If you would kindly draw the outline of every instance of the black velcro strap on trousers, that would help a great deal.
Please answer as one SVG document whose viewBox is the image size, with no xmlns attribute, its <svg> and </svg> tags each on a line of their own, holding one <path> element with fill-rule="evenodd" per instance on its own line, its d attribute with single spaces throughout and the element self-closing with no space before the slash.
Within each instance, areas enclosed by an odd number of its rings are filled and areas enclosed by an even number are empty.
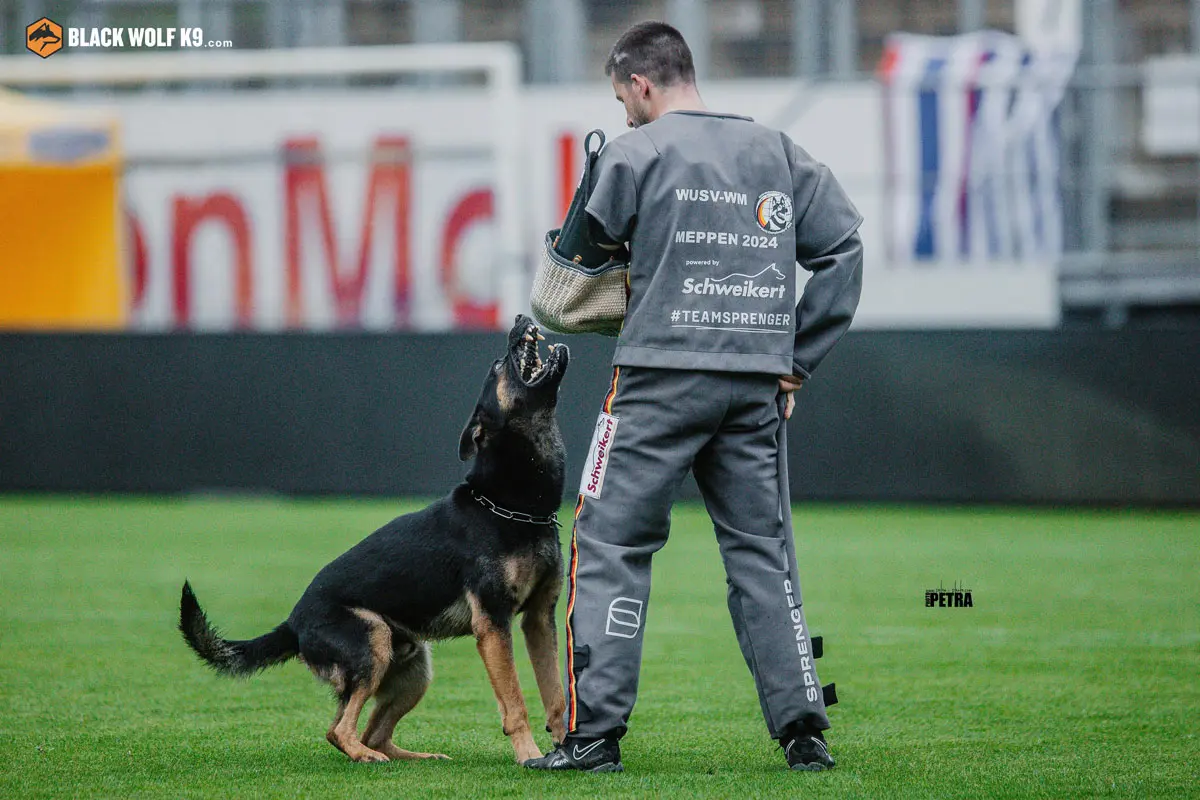
<svg viewBox="0 0 1200 800">
<path fill-rule="evenodd" d="M 838 700 L 836 692 L 836 683 L 830 683 L 822 687 L 823 699 L 824 705 L 827 707 L 838 704 Z"/>
<path fill-rule="evenodd" d="M 577 678 L 582 669 L 588 666 L 590 659 L 590 645 L 582 645 L 574 647 L 573 652 L 573 664 L 575 673 Z"/>
<path fill-rule="evenodd" d="M 817 660 L 823 656 L 823 636 L 814 636 L 810 638 L 812 658 Z"/>
</svg>

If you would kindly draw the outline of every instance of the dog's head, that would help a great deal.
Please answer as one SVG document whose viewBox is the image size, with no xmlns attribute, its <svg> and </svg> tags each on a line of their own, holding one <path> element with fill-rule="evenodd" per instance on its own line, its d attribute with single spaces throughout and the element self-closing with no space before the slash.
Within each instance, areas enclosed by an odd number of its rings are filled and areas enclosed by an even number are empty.
<svg viewBox="0 0 1200 800">
<path fill-rule="evenodd" d="M 460 437 L 459 456 L 463 462 L 473 457 L 506 434 L 529 440 L 537 446 L 544 437 L 559 438 L 553 417 L 560 384 L 569 362 L 569 350 L 564 344 L 550 344 L 545 362 L 541 357 L 539 340 L 543 339 L 537 326 L 531 318 L 520 314 L 509 333 L 507 353 L 490 366 L 474 411 Z"/>
</svg>

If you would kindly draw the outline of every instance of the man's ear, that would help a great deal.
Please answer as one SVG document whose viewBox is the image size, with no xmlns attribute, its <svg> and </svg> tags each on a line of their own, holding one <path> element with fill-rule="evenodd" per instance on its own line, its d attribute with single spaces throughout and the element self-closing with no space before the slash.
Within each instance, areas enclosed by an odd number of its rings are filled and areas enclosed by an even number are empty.
<svg viewBox="0 0 1200 800">
<path fill-rule="evenodd" d="M 635 95 L 639 98 L 644 100 L 649 98 L 650 90 L 652 86 L 651 82 L 644 75 L 636 74 L 631 74 L 630 81 L 631 87 Z"/>
<path fill-rule="evenodd" d="M 460 436 L 459 449 L 459 455 L 460 461 L 466 461 L 472 458 L 477 454 L 479 446 L 483 439 L 484 431 L 477 408 L 464 428 Z"/>
</svg>

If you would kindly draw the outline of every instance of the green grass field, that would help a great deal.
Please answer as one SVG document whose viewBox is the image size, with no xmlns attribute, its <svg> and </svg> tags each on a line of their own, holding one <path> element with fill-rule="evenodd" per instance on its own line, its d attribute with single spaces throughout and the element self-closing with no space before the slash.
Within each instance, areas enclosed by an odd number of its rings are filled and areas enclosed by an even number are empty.
<svg viewBox="0 0 1200 800">
<path fill-rule="evenodd" d="M 219 678 L 197 663 L 175 630 L 180 585 L 187 576 L 214 621 L 233 637 L 256 636 L 283 619 L 318 567 L 412 502 L 9 498 L 0 505 L 0 797 L 465 797 L 488 796 L 937 797 L 1200 796 L 1200 513 L 1054 510 L 797 507 L 795 517 L 804 599 L 813 630 L 826 636 L 820 679 L 837 682 L 842 703 L 832 708 L 829 741 L 840 766 L 829 773 L 790 773 L 764 729 L 751 681 L 728 622 L 718 550 L 700 506 L 678 505 L 671 541 L 656 560 L 639 703 L 623 746 L 625 775 L 533 774 L 514 765 L 485 674 L 469 639 L 435 646 L 435 680 L 424 702 L 397 729 L 401 746 L 449 753 L 452 762 L 353 765 L 322 738 L 334 707 L 326 689 L 294 661 L 245 682 Z M 923 591 L 958 580 L 974 591 L 972 609 L 926 609 Z M 526 662 L 520 672 L 533 717 L 542 713 Z"/>
</svg>

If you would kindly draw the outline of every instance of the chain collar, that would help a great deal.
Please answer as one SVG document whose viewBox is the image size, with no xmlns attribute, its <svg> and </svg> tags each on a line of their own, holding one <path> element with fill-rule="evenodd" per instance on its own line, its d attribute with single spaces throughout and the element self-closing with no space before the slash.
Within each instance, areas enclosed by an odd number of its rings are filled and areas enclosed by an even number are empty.
<svg viewBox="0 0 1200 800">
<path fill-rule="evenodd" d="M 496 515 L 508 520 L 535 525 L 551 524 L 558 525 L 557 513 L 552 513 L 547 516 L 535 516 L 522 512 L 512 511 L 499 506 L 492 501 L 472 489 L 471 494 L 475 500 Z"/>
</svg>

